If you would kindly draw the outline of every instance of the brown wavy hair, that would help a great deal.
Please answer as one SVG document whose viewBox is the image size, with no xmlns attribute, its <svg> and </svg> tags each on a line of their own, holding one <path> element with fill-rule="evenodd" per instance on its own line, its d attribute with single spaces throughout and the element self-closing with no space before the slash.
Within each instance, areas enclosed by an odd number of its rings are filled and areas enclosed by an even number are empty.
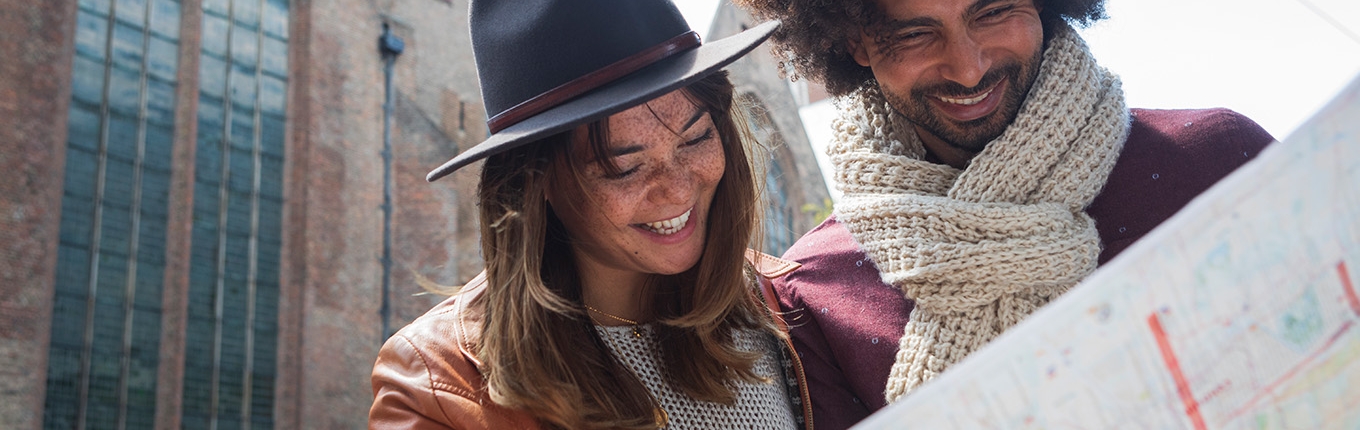
<svg viewBox="0 0 1360 430">
<path fill-rule="evenodd" d="M 550 180 L 577 184 L 585 162 L 572 156 L 570 131 L 486 159 L 479 187 L 482 243 L 488 281 L 486 291 L 472 304 L 487 310 L 478 352 L 493 402 L 526 411 L 550 426 L 565 428 L 655 428 L 652 397 L 632 372 L 612 356 L 583 309 L 579 277 L 567 232 L 544 197 Z M 735 399 L 731 381 L 762 381 L 751 368 L 761 353 L 738 350 L 731 335 L 734 329 L 756 329 L 782 336 L 764 307 L 754 297 L 744 274 L 746 242 L 757 226 L 757 185 L 753 178 L 744 123 L 733 102 L 734 89 L 725 72 L 716 73 L 683 89 L 689 100 L 711 113 L 725 152 L 725 170 L 713 198 L 703 252 L 697 265 L 678 275 L 655 276 L 649 282 L 658 318 L 654 328 L 661 343 L 665 378 L 693 399 L 731 404 Z M 585 126 L 596 159 L 608 161 L 605 120 Z"/>
<path fill-rule="evenodd" d="M 781 64 L 780 70 L 793 80 L 804 78 L 821 83 L 832 96 L 844 96 L 875 81 L 870 68 L 859 65 L 854 59 L 846 41 L 857 37 L 866 29 L 872 29 L 887 18 L 874 0 L 732 0 L 736 4 L 761 20 L 779 19 L 783 22 L 772 37 L 771 52 Z M 1064 21 L 1084 26 L 1105 18 L 1104 0 L 1033 0 L 1042 7 L 1040 16 L 1044 26 L 1045 40 L 1053 34 L 1052 26 Z"/>
</svg>

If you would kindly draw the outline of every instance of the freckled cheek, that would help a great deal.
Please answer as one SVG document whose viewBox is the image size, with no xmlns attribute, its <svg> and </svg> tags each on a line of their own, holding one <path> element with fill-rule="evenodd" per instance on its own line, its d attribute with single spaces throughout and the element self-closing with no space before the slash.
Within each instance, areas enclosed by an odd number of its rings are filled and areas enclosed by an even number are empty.
<svg viewBox="0 0 1360 430">
<path fill-rule="evenodd" d="M 619 226 L 628 226 L 632 220 L 635 210 L 642 205 L 645 193 L 635 185 L 597 186 L 591 200 L 592 203 L 598 205 L 597 209 L 607 218 L 610 223 Z"/>
<path fill-rule="evenodd" d="M 715 144 L 711 146 L 711 150 L 705 151 L 701 154 L 702 160 L 698 160 L 692 165 L 697 167 L 697 172 L 705 181 L 710 186 L 715 186 L 725 173 L 725 152 L 720 143 L 714 142 Z"/>
</svg>

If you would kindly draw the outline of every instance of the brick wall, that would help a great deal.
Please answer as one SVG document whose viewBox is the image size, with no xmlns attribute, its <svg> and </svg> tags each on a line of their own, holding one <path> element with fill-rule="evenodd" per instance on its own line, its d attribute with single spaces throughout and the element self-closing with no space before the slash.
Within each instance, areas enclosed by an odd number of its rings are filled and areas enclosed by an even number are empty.
<svg viewBox="0 0 1360 430">
<path fill-rule="evenodd" d="M 75 2 L 41 2 L 0 0 L 0 56 L 0 168 L 6 179 L 0 182 L 0 429 L 37 429 L 41 421 L 51 315 L 64 164 L 64 155 L 74 33 Z"/>
</svg>

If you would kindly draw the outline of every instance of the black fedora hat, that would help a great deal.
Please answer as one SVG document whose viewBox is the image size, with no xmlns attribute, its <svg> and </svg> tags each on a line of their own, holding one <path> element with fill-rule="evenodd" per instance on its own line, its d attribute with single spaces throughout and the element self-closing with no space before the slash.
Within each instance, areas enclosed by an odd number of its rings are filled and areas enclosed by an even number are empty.
<svg viewBox="0 0 1360 430">
<path fill-rule="evenodd" d="M 751 51 L 771 34 L 778 24 L 772 21 L 711 43 L 702 43 L 670 0 L 472 0 L 470 7 L 471 39 L 491 135 L 486 140 L 461 153 L 429 173 L 425 179 L 432 182 L 478 160 L 617 113 L 697 81 Z"/>
</svg>

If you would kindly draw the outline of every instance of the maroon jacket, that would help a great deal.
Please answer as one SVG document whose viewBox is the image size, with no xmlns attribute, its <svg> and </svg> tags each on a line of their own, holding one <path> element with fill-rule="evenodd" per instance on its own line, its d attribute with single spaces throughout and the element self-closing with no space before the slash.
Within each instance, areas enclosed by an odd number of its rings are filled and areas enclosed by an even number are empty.
<svg viewBox="0 0 1360 430">
<path fill-rule="evenodd" d="M 818 430 L 847 428 L 885 405 L 883 390 L 913 304 L 898 288 L 882 283 L 878 271 L 847 230 L 832 217 L 799 239 L 783 256 L 801 264 L 801 268 L 774 282 L 796 350 L 802 359 L 814 408 L 815 425 Z M 1190 200 L 1264 149 L 1274 139 L 1252 120 L 1226 109 L 1192 110 L 1157 110 L 1133 109 L 1130 136 L 1102 192 L 1086 210 L 1094 218 L 1104 248 L 1098 262 L 1105 263 L 1187 204 Z"/>
</svg>

